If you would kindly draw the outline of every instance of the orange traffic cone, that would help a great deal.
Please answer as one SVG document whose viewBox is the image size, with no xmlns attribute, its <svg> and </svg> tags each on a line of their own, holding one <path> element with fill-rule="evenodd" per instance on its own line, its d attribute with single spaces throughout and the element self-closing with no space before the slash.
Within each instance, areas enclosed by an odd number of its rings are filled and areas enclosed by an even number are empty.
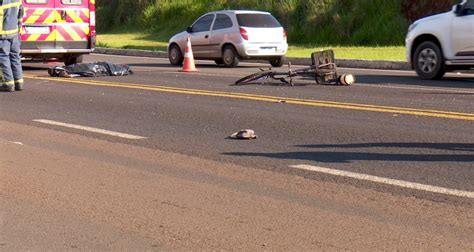
<svg viewBox="0 0 474 252">
<path fill-rule="evenodd" d="M 198 71 L 195 66 L 191 43 L 189 36 L 187 40 L 187 45 L 185 49 L 185 53 L 183 67 L 182 72 L 191 72 Z"/>
</svg>

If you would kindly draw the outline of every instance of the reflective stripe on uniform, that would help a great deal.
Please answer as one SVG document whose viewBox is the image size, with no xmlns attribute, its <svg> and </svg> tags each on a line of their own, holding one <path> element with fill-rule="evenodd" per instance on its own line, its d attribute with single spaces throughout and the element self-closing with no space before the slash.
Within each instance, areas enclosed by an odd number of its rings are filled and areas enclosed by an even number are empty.
<svg viewBox="0 0 474 252">
<path fill-rule="evenodd" d="M 18 7 L 22 5 L 21 1 L 18 1 L 18 2 L 7 4 L 0 6 L 0 9 L 6 9 L 16 7 Z"/>
<path fill-rule="evenodd" d="M 5 85 L 13 85 L 16 83 L 12 80 L 10 81 L 1 81 L 0 84 Z"/>
<path fill-rule="evenodd" d="M 1 31 L 0 34 L 1 35 L 13 35 L 19 32 L 19 29 L 18 28 L 14 29 L 5 31 Z"/>
<path fill-rule="evenodd" d="M 14 80 L 14 84 L 23 84 L 24 82 L 24 80 L 22 79 L 17 79 L 19 80 Z"/>
<path fill-rule="evenodd" d="M 0 34 L 1 36 L 8 35 L 13 35 L 18 33 L 19 31 L 19 27 L 18 27 L 14 29 L 7 30 L 3 30 L 4 15 L 4 11 L 7 9 L 21 7 L 22 5 L 22 4 L 21 0 L 19 0 L 16 2 L 7 4 L 0 6 Z M 19 22 L 22 20 L 18 19 Z"/>
</svg>

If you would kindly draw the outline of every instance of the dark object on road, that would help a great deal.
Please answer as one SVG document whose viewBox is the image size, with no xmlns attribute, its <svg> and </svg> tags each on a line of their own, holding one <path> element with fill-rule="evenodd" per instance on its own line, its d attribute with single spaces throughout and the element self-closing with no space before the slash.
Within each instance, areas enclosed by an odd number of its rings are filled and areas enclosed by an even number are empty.
<svg viewBox="0 0 474 252">
<path fill-rule="evenodd" d="M 244 129 L 246 130 L 241 130 L 237 132 L 236 132 L 229 136 L 229 138 L 234 139 L 255 139 L 258 137 L 256 136 L 254 130 L 248 129 Z"/>
<path fill-rule="evenodd" d="M 291 69 L 291 61 L 288 65 L 290 71 L 284 72 L 276 72 L 278 71 L 260 69 L 261 71 L 247 76 L 236 81 L 236 85 L 248 83 L 262 82 L 269 78 L 274 79 L 293 86 L 293 77 L 302 77 L 313 78 L 317 84 L 322 84 L 326 85 L 330 84 L 339 85 L 349 85 L 353 84 L 355 80 L 354 76 L 345 74 L 346 75 L 339 76 L 336 64 L 335 63 L 334 53 L 332 49 L 311 53 L 312 64 L 310 67 L 294 70 Z"/>
<path fill-rule="evenodd" d="M 0 84 L 0 91 L 3 92 L 14 92 L 15 90 L 15 89 L 14 85 L 12 85 Z"/>
<path fill-rule="evenodd" d="M 96 62 L 94 63 L 80 63 L 74 64 L 67 66 L 56 66 L 49 69 L 48 72 L 51 76 L 56 77 L 65 77 L 69 78 L 78 77 L 88 77 L 111 76 L 124 76 L 133 74 L 133 72 L 128 65 L 120 64 L 114 64 L 106 62 Z"/>
</svg>

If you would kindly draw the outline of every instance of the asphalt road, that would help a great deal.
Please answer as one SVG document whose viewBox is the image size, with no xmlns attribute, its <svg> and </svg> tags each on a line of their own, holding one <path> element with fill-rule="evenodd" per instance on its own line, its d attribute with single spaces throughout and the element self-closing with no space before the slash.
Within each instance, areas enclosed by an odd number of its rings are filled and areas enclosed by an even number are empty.
<svg viewBox="0 0 474 252">
<path fill-rule="evenodd" d="M 0 200 L 4 202 L 3 215 L 10 216 L 15 209 L 40 208 L 42 213 L 60 212 L 65 221 L 56 223 L 64 228 L 64 222 L 71 221 L 81 229 L 64 231 L 78 241 L 67 245 L 57 236 L 45 234 L 32 239 L 46 241 L 39 248 L 112 248 L 99 241 L 90 242 L 90 236 L 119 241 L 118 248 L 157 249 L 228 248 L 263 249 L 328 249 L 401 248 L 473 249 L 474 225 L 472 218 L 474 182 L 474 74 L 449 74 L 443 81 L 421 81 L 412 72 L 351 69 L 340 69 L 356 75 L 357 84 L 349 87 L 314 84 L 311 80 L 297 80 L 293 87 L 273 81 L 240 86 L 232 85 L 236 80 L 267 65 L 250 63 L 234 69 L 217 68 L 212 62 L 198 62 L 198 73 L 183 73 L 163 59 L 92 55 L 85 60 L 130 64 L 135 74 L 130 76 L 68 79 L 48 77 L 46 64 L 25 64 L 26 91 L 0 94 L 1 149 L 10 156 L 0 158 L 3 182 Z M 136 210 L 152 208 L 142 196 L 155 196 L 149 188 L 173 193 L 176 198 L 162 199 L 160 204 L 181 209 L 199 209 L 216 214 L 215 218 L 168 212 L 169 223 L 153 223 L 153 214 Z M 33 230 L 27 220 L 23 226 L 7 221 L 7 227 L 17 227 L 19 232 L 0 240 L 0 248 L 15 249 L 36 247 L 22 244 L 24 230 Z M 241 129 L 253 129 L 259 137 L 254 140 L 230 140 L 227 136 Z M 161 185 L 146 180 L 154 176 L 163 176 L 195 183 L 191 184 L 167 180 Z M 121 200 L 137 200 L 122 213 L 110 209 Z M 347 228 L 340 229 L 334 224 L 343 215 L 355 221 L 340 224 Z M 264 216 L 278 218 L 274 225 L 264 232 L 256 232 L 271 221 Z M 127 181 L 124 175 L 137 182 L 137 188 L 117 186 Z M 42 214 L 42 221 L 26 218 L 32 223 L 47 223 L 52 218 Z M 70 195 L 72 207 L 56 201 Z M 121 193 L 114 201 L 107 197 L 114 190 Z M 222 211 L 234 214 L 235 220 L 217 211 L 221 203 Z M 315 220 L 317 213 L 330 215 L 326 220 Z M 99 194 L 88 207 L 85 197 Z M 100 192 L 91 190 L 108 184 L 101 179 L 111 182 Z M 299 220 L 290 219 L 292 211 L 299 213 Z M 31 167 L 26 173 L 16 172 L 19 168 Z M 235 204 L 249 207 L 236 212 Z M 43 178 L 41 168 L 52 173 Z M 353 233 L 365 226 L 360 237 Z M 131 227 L 123 219 L 136 220 Z M 266 200 L 284 201 L 284 206 Z M 203 227 L 203 223 L 214 228 L 212 232 Z M 217 223 L 223 220 L 231 221 L 222 226 Z M 75 186 L 74 177 L 83 182 Z M 436 239 L 444 236 L 442 246 Z M 108 230 L 108 238 L 99 230 Z M 28 191 L 43 192 L 32 196 Z M 326 227 L 316 231 L 314 225 Z"/>
</svg>

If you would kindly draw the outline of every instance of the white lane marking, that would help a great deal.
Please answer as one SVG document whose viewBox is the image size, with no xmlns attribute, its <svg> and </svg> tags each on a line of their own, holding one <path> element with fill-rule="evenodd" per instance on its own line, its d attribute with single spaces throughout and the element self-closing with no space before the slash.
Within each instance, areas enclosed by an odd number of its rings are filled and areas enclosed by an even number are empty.
<svg viewBox="0 0 474 252">
<path fill-rule="evenodd" d="M 354 85 L 363 86 L 369 86 L 383 88 L 396 89 L 415 90 L 437 92 L 446 92 L 464 94 L 474 94 L 474 91 L 471 90 L 466 88 L 467 89 L 459 88 L 455 89 L 441 88 L 433 88 L 415 87 L 411 87 L 395 85 L 392 85 L 388 83 L 388 85 L 373 84 L 361 83 L 357 83 Z"/>
<path fill-rule="evenodd" d="M 87 131 L 97 133 L 113 136 L 123 138 L 135 140 L 146 139 L 146 137 L 139 136 L 123 133 L 106 130 L 95 128 L 84 126 L 78 125 L 59 122 L 50 120 L 40 119 L 35 119 L 34 122 L 37 122 L 52 125 L 65 127 L 70 128 Z"/>
<path fill-rule="evenodd" d="M 351 172 L 340 170 L 321 167 L 301 164 L 302 165 L 293 165 L 289 167 L 299 169 L 311 171 L 328 174 L 332 175 L 352 178 L 362 180 L 391 185 L 405 188 L 419 190 L 436 193 L 468 198 L 474 199 L 474 192 L 458 190 L 417 183 L 410 182 L 375 176 Z"/>
</svg>

